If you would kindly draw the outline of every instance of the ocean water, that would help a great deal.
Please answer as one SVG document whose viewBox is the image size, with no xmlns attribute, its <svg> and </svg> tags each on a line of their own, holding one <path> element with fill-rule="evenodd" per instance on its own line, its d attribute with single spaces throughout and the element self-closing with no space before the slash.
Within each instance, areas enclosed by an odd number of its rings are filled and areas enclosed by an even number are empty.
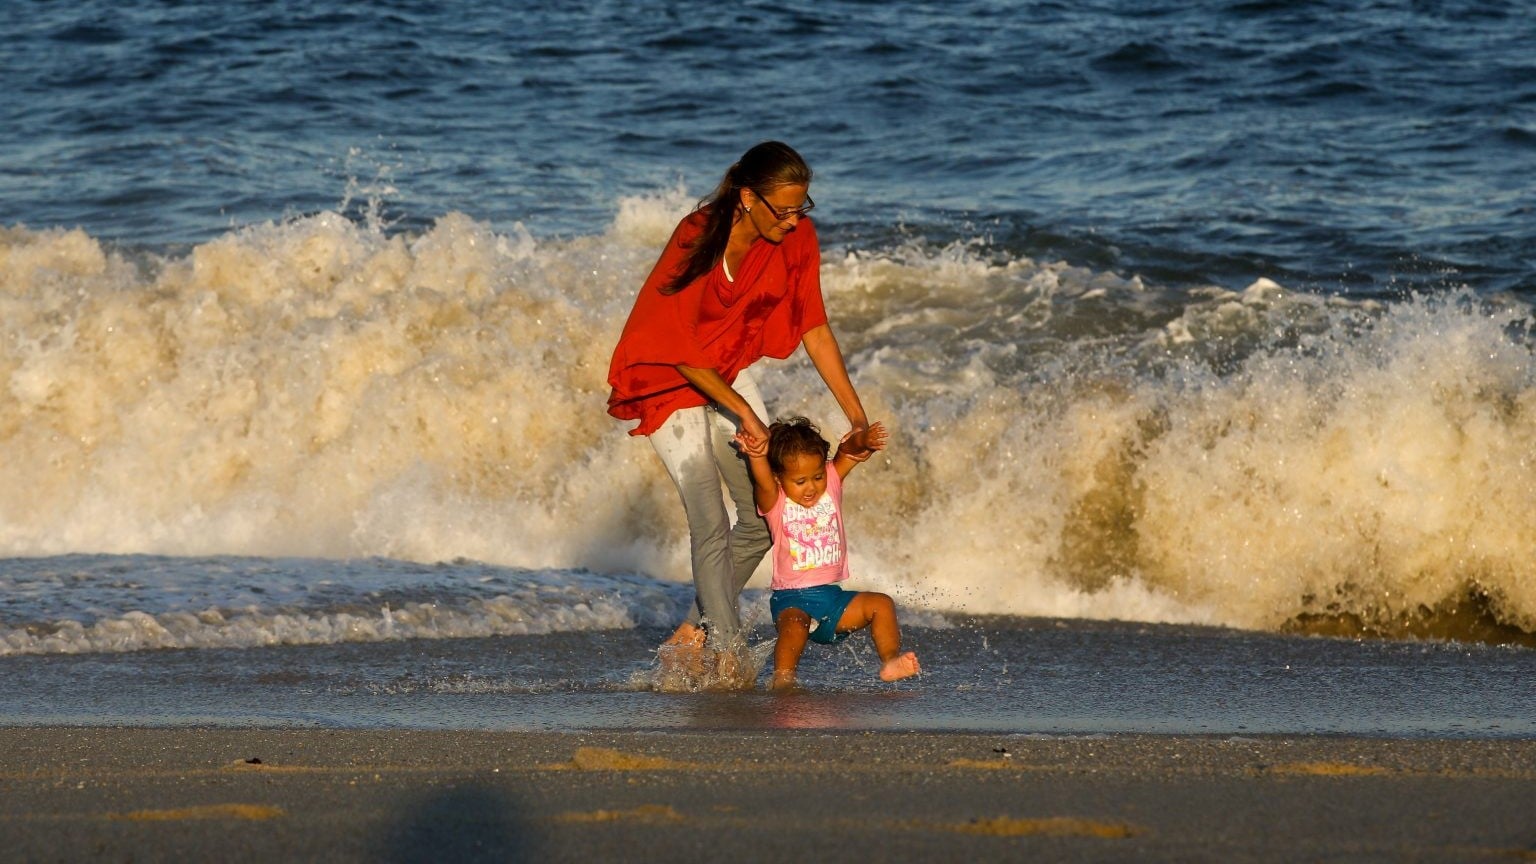
<svg viewBox="0 0 1536 864">
<path fill-rule="evenodd" d="M 888 728 L 1531 734 L 1536 700 L 1524 690 L 1536 641 L 1536 421 L 1532 169 L 1536 167 L 1536 7 L 1529 3 L 1380 2 L 802 3 L 547 4 L 539 9 L 412 3 L 26 3 L 1 10 L 0 189 L 0 666 L 15 685 L 0 701 L 0 722 L 283 722 L 483 725 L 754 724 L 778 702 L 648 693 L 649 650 L 690 600 L 681 509 L 651 450 L 604 414 L 606 361 L 638 287 L 671 229 L 743 149 L 767 137 L 791 141 L 813 164 L 826 302 L 866 407 L 893 430 L 893 447 L 851 477 L 849 523 L 857 585 L 893 593 L 930 674 L 891 690 L 868 682 L 866 655 L 840 649 L 806 662 L 829 723 Z M 760 377 L 771 409 L 835 422 L 837 411 L 803 357 L 766 365 Z M 744 601 L 761 618 L 761 574 Z"/>
</svg>

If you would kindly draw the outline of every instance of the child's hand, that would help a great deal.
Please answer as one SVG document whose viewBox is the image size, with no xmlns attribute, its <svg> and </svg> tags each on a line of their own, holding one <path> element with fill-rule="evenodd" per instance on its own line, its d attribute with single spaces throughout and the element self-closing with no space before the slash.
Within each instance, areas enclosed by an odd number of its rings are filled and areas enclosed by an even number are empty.
<svg viewBox="0 0 1536 864">
<path fill-rule="evenodd" d="M 766 437 L 753 436 L 745 431 L 741 431 L 733 438 L 738 446 L 747 456 L 755 458 L 766 458 L 768 447 L 768 442 Z"/>
<path fill-rule="evenodd" d="M 877 451 L 885 449 L 888 439 L 888 433 L 882 422 L 877 421 L 864 431 L 864 446 L 871 451 Z"/>
<path fill-rule="evenodd" d="M 866 429 L 849 431 L 840 441 L 838 451 L 857 462 L 864 462 L 876 451 L 885 449 L 888 439 L 888 433 L 882 423 L 877 421 Z"/>
</svg>

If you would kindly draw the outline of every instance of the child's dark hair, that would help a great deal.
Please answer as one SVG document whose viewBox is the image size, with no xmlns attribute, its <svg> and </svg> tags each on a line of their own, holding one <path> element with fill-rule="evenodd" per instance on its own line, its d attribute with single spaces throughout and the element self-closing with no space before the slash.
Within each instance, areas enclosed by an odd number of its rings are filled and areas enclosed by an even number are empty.
<svg viewBox="0 0 1536 864">
<path fill-rule="evenodd" d="M 801 455 L 818 456 L 824 463 L 830 455 L 831 444 L 822 437 L 819 429 L 806 418 L 798 416 L 775 422 L 770 426 L 767 458 L 770 470 L 773 474 L 781 474 L 784 470 L 784 462 L 789 457 Z"/>
</svg>

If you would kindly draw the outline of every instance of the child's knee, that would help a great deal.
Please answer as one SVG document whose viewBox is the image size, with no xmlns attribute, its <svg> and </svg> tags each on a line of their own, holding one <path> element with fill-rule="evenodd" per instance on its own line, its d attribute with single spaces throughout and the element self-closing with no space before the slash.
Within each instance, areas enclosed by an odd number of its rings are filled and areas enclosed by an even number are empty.
<svg viewBox="0 0 1536 864">
<path fill-rule="evenodd" d="M 876 618 L 895 608 L 890 597 L 882 593 L 861 591 L 856 593 L 844 610 L 837 626 L 837 632 L 842 633 L 865 628 L 871 624 Z"/>
<path fill-rule="evenodd" d="M 809 633 L 811 622 L 809 614 L 799 608 L 787 608 L 780 613 L 776 622 L 776 627 L 781 634 L 794 631 Z"/>
<path fill-rule="evenodd" d="M 877 614 L 895 614 L 895 604 L 893 598 L 886 594 L 879 592 L 863 592 L 867 598 L 867 609 L 872 617 Z"/>
</svg>

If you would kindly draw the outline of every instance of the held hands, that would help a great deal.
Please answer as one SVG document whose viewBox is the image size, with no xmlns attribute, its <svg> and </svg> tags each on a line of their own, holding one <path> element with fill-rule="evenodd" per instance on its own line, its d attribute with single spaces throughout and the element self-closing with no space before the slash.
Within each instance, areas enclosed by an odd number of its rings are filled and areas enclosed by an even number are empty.
<svg viewBox="0 0 1536 864">
<path fill-rule="evenodd" d="M 888 441 L 888 432 L 880 421 L 868 427 L 855 429 L 844 435 L 838 444 L 837 453 L 859 463 L 866 461 L 874 452 L 885 449 Z M 766 458 L 768 449 L 768 434 L 755 435 L 744 427 L 733 439 L 743 453 L 752 458 Z"/>
<path fill-rule="evenodd" d="M 748 458 L 749 470 L 752 479 L 753 497 L 759 512 L 766 514 L 774 508 L 779 490 L 778 484 L 772 474 L 767 458 L 769 439 L 767 434 L 755 435 L 747 428 L 742 428 L 734 438 L 734 442 Z"/>
<path fill-rule="evenodd" d="M 750 408 L 740 418 L 741 422 L 739 434 L 761 442 L 763 449 L 763 455 L 766 455 L 766 449 L 768 441 L 768 429 Z"/>
<path fill-rule="evenodd" d="M 768 440 L 767 435 L 755 436 L 742 429 L 733 439 L 744 454 L 752 458 L 766 458 L 768 449 Z"/>
<path fill-rule="evenodd" d="M 855 428 L 842 437 L 838 446 L 838 453 L 860 463 L 866 461 L 874 452 L 885 448 L 888 440 L 888 433 L 882 423 L 878 421 L 866 428 Z"/>
</svg>

